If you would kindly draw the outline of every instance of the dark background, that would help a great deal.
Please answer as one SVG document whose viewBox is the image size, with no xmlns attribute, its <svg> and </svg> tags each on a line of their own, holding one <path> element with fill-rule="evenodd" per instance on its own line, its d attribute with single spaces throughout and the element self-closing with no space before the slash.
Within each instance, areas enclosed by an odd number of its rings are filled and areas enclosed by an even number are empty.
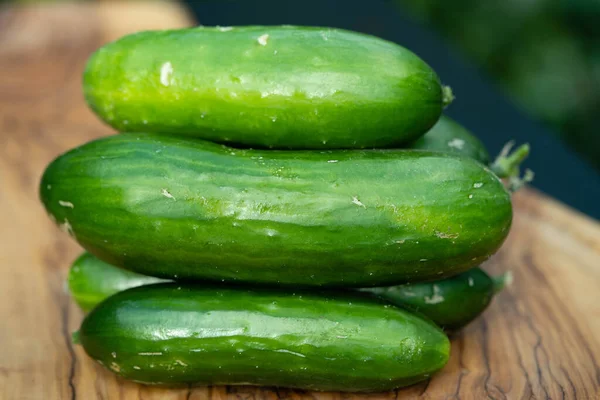
<svg viewBox="0 0 600 400">
<path fill-rule="evenodd" d="M 476 54 L 484 53 L 485 42 L 482 38 L 482 31 L 493 38 L 504 33 L 498 26 L 510 27 L 518 23 L 507 18 L 499 22 L 505 15 L 486 9 L 491 29 L 485 29 L 485 20 L 474 25 L 463 21 L 479 16 L 467 7 L 461 12 L 461 5 L 470 1 L 422 0 L 306 0 L 294 2 L 270 0 L 223 0 L 219 1 L 187 1 L 188 6 L 201 24 L 226 26 L 259 24 L 270 25 L 288 24 L 325 26 L 343 28 L 375 35 L 402 45 L 414 51 L 436 70 L 444 83 L 451 86 L 457 99 L 445 112 L 479 136 L 494 157 L 508 140 L 513 139 L 518 143 L 530 142 L 532 151 L 525 165 L 537 174 L 532 186 L 600 220 L 600 175 L 594 165 L 600 165 L 600 136 L 595 127 L 587 132 L 577 131 L 581 141 L 563 139 L 571 132 L 534 109 L 548 103 L 556 103 L 573 93 L 552 86 L 556 83 L 544 68 L 565 68 L 558 65 L 541 65 L 534 60 L 520 60 L 522 64 L 534 71 L 539 66 L 542 77 L 531 74 L 519 90 L 533 97 L 534 83 L 540 81 L 541 88 L 550 87 L 547 98 L 538 92 L 537 97 L 541 105 L 522 106 L 532 100 L 508 89 L 505 76 L 497 73 L 508 63 L 496 55 L 497 62 Z M 507 51 L 513 61 L 527 51 L 527 46 L 520 51 L 512 46 Z M 582 102 L 597 115 L 600 111 L 593 98 Z M 541 0 L 514 0 L 515 6 Z M 547 18 L 542 14 L 530 13 L 534 20 Z M 475 45 L 460 38 L 474 36 Z M 592 84 L 590 83 L 582 95 L 587 96 Z M 600 48 L 598 55 L 598 71 L 600 79 Z M 584 118 L 572 117 L 584 125 Z M 543 30 L 538 37 L 543 38 L 548 36 Z M 572 81 L 582 77 L 573 75 Z M 477 0 L 484 5 L 487 0 Z M 504 4 L 508 1 L 493 1 Z M 544 85 L 545 76 L 548 84 Z"/>
</svg>

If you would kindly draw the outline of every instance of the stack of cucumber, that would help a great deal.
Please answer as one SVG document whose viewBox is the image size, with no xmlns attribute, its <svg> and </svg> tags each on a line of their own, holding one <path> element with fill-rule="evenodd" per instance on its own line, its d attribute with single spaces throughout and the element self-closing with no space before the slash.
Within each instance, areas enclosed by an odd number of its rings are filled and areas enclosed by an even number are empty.
<svg viewBox="0 0 600 400">
<path fill-rule="evenodd" d="M 445 332 L 458 330 L 482 312 L 505 282 L 505 277 L 492 278 L 477 266 L 497 251 L 510 230 L 512 215 L 510 192 L 523 183 L 518 166 L 529 150 L 525 145 L 510 155 L 506 149 L 493 164 L 479 139 L 441 113 L 453 97 L 426 63 L 405 48 L 377 38 L 342 30 L 290 26 L 223 27 L 144 32 L 124 37 L 99 49 L 89 60 L 84 77 L 84 95 L 93 112 L 122 133 L 90 142 L 59 156 L 45 169 L 40 188 L 41 199 L 52 219 L 88 251 L 72 265 L 68 286 L 77 303 L 88 313 L 74 338 L 93 359 L 124 378 L 148 384 L 245 384 L 342 391 L 383 391 L 425 380 L 448 362 L 450 344 Z"/>
</svg>

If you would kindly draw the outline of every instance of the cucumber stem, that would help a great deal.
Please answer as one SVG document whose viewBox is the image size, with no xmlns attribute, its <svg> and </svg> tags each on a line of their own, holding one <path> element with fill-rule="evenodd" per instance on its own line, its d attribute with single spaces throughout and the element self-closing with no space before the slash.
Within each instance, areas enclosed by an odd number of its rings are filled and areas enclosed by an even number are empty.
<svg viewBox="0 0 600 400">
<path fill-rule="evenodd" d="M 494 294 L 497 294 L 503 290 L 506 286 L 510 286 L 512 284 L 513 280 L 513 276 L 511 271 L 507 271 L 507 272 L 499 276 L 494 276 L 492 277 L 493 283 L 493 288 Z"/>
<path fill-rule="evenodd" d="M 520 165 L 527 157 L 530 151 L 530 147 L 527 143 L 520 146 L 515 150 L 511 152 L 514 145 L 514 141 L 509 141 L 503 148 L 490 167 L 495 174 L 500 178 L 504 178 L 508 179 L 508 189 L 510 192 L 514 192 L 533 180 L 534 174 L 531 170 L 527 169 L 523 177 L 520 177 Z"/>
<path fill-rule="evenodd" d="M 514 192 L 518 190 L 525 185 L 533 180 L 535 176 L 534 172 L 529 169 L 526 169 L 523 177 L 515 176 L 510 176 L 508 184 L 508 189 L 510 192 Z"/>
<path fill-rule="evenodd" d="M 511 150 L 516 142 L 510 141 L 505 144 L 500 153 L 492 164 L 491 167 L 492 171 L 500 178 L 506 178 L 518 175 L 520 165 L 527 157 L 530 151 L 530 147 L 527 143 L 520 146 L 511 153 Z"/>
<path fill-rule="evenodd" d="M 450 86 L 448 86 L 444 85 L 443 87 L 442 85 L 442 99 L 443 107 L 445 108 L 451 104 L 455 99 L 455 97 L 452 90 Z"/>
</svg>

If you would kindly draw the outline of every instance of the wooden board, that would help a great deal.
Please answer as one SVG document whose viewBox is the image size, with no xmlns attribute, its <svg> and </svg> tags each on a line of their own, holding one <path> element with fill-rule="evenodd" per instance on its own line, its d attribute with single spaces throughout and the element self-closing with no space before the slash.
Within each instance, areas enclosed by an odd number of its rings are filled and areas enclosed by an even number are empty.
<svg viewBox="0 0 600 400">
<path fill-rule="evenodd" d="M 88 359 L 80 347 L 71 345 L 70 333 L 78 327 L 83 315 L 71 302 L 65 290 L 65 278 L 68 266 L 81 250 L 77 245 L 51 224 L 38 200 L 37 185 L 44 167 L 55 155 L 93 138 L 113 132 L 100 123 L 84 105 L 81 88 L 81 75 L 85 59 L 102 43 L 134 30 L 183 26 L 191 23 L 183 10 L 174 3 L 132 3 L 111 3 L 0 8 L 0 265 L 2 269 L 0 315 L 3 325 L 0 333 L 0 399 L 221 399 L 229 397 L 244 399 L 308 398 L 323 399 L 360 398 L 354 395 L 240 387 L 223 387 L 173 390 L 150 388 L 120 380 Z M 376 394 L 369 398 L 470 399 L 560 399 L 600 399 L 600 228 L 599 224 L 531 190 L 525 190 L 514 197 L 515 217 L 513 230 L 504 247 L 485 267 L 492 272 L 513 271 L 514 283 L 497 298 L 485 314 L 452 339 L 452 356 L 448 365 L 428 382 L 395 392 Z"/>
</svg>

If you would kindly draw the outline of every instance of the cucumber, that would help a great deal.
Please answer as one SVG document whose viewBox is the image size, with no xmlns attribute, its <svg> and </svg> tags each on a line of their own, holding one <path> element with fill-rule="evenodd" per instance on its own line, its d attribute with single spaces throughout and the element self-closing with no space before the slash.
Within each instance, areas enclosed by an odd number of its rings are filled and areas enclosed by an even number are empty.
<svg viewBox="0 0 600 400">
<path fill-rule="evenodd" d="M 139 274 L 124 269 L 118 268 L 102 261 L 90 254 L 86 252 L 75 260 L 70 269 L 68 277 L 68 285 L 70 293 L 78 305 L 84 312 L 88 312 L 106 298 L 114 294 L 129 288 L 145 285 L 153 283 L 166 282 L 162 279 Z"/>
<path fill-rule="evenodd" d="M 416 139 L 436 124 L 444 104 L 444 94 L 437 75 L 424 61 L 403 47 L 375 37 L 338 29 L 284 26 L 249 26 L 230 28 L 198 27 L 190 29 L 142 32 L 124 37 L 101 48 L 89 59 L 84 75 L 84 93 L 89 106 L 100 118 L 119 131 L 153 132 L 192 136 L 210 141 L 255 147 L 310 149 L 381 147 L 395 146 Z"/>
<path fill-rule="evenodd" d="M 521 145 L 511 152 L 514 142 L 510 140 L 491 164 L 489 153 L 481 141 L 464 127 L 443 114 L 434 127 L 423 136 L 403 147 L 409 149 L 433 151 L 438 151 L 472 158 L 488 166 L 498 177 L 507 179 L 506 185 L 512 193 L 533 180 L 533 172 L 526 170 L 522 178 L 520 171 L 521 164 L 529 154 L 530 149 L 528 144 Z"/>
<path fill-rule="evenodd" d="M 443 328 L 449 331 L 455 331 L 465 326 L 483 312 L 489 305 L 494 295 L 503 288 L 510 275 L 505 275 L 497 277 L 491 277 L 479 268 L 474 268 L 466 272 L 440 281 L 364 289 L 362 290 L 376 295 L 395 305 L 400 305 L 422 314 L 429 318 Z"/>
<path fill-rule="evenodd" d="M 508 276 L 491 277 L 478 267 L 447 279 L 425 283 L 418 283 L 386 287 L 359 289 L 361 291 L 371 293 L 386 300 L 392 304 L 408 308 L 424 315 L 443 328 L 449 331 L 456 331 L 472 321 L 486 309 L 495 293 L 501 290 Z M 150 277 L 119 268 L 104 262 L 88 253 L 84 253 L 73 264 L 69 273 L 69 289 L 76 302 L 86 313 L 106 298 L 125 289 L 163 281 L 159 278 Z"/>
<path fill-rule="evenodd" d="M 488 151 L 479 139 L 464 127 L 449 117 L 442 115 L 438 122 L 434 126 L 434 127 L 423 136 L 406 146 L 407 148 L 454 153 L 460 155 L 473 158 L 486 165 L 490 163 L 490 157 Z"/>
<path fill-rule="evenodd" d="M 263 385 L 318 390 L 363 392 L 388 390 L 422 381 L 445 365 L 449 356 L 449 341 L 443 332 L 434 324 L 406 311 L 370 297 L 336 293 L 308 293 L 259 289 L 249 290 L 173 283 L 148 285 L 127 290 L 110 297 L 95 308 L 87 315 L 75 337 L 76 342 L 80 342 L 88 355 L 123 378 L 146 384 L 177 385 L 189 384 L 202 385 Z"/>
<path fill-rule="evenodd" d="M 411 281 L 440 279 L 457 274 L 481 263 L 498 249 L 507 236 L 512 220 L 511 199 L 501 182 L 491 171 L 474 160 L 436 152 L 396 150 L 344 150 L 320 152 L 240 150 L 198 140 L 150 134 L 122 134 L 99 139 L 68 152 L 51 163 L 44 173 L 40 188 L 41 198 L 49 214 L 88 251 L 107 262 L 142 274 L 165 278 L 196 279 L 317 286 L 359 287 L 389 285 Z"/>
</svg>

